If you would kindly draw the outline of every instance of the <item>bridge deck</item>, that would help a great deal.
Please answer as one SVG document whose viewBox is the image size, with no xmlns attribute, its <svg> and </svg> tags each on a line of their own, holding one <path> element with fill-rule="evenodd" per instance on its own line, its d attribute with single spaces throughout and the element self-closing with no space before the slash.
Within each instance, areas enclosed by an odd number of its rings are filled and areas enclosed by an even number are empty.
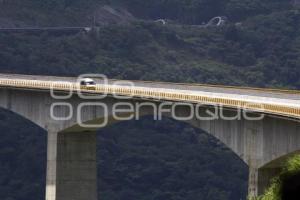
<svg viewBox="0 0 300 200">
<path fill-rule="evenodd" d="M 97 89 L 94 91 L 79 89 L 83 92 L 90 93 L 102 93 L 106 91 L 110 94 L 117 94 L 127 96 L 136 96 L 160 100 L 168 100 L 184 102 L 195 102 L 215 105 L 223 105 L 229 107 L 244 107 L 251 110 L 283 115 L 286 116 L 300 118 L 300 91 L 290 90 L 283 90 L 256 88 L 231 87 L 223 86 L 206 85 L 196 84 L 187 84 L 169 83 L 145 81 L 128 81 L 133 85 L 130 88 L 124 81 L 109 79 L 107 85 L 103 84 L 103 79 L 95 79 L 97 83 Z M 73 88 L 76 88 L 78 77 L 65 77 L 43 76 L 8 74 L 0 74 L 0 87 L 18 87 L 26 89 L 44 89 L 48 90 L 55 85 L 54 89 L 61 90 L 68 90 L 71 84 Z"/>
<path fill-rule="evenodd" d="M 300 91 L 296 90 L 286 90 L 276 89 L 262 88 L 240 87 L 230 86 L 212 85 L 204 84 L 182 83 L 164 82 L 160 82 L 133 80 L 128 80 L 128 82 L 134 83 L 134 86 L 141 87 L 160 88 L 184 90 L 195 91 L 199 91 L 208 92 L 232 94 L 252 96 L 267 97 L 283 99 L 289 99 L 300 100 Z M 26 75 L 14 74 L 0 74 L 0 79 L 6 78 L 11 79 L 37 80 L 46 81 L 63 81 L 75 83 L 78 78 L 76 77 L 69 77 L 47 76 Z M 108 79 L 108 84 L 118 84 L 119 81 L 123 82 L 127 82 L 126 80 Z M 95 80 L 101 82 L 102 80 L 95 78 Z"/>
</svg>

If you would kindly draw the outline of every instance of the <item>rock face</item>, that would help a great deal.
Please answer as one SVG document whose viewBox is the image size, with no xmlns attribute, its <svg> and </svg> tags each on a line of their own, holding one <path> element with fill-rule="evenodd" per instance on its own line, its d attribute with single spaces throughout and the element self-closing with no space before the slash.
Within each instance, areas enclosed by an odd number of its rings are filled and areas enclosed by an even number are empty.
<svg viewBox="0 0 300 200">
<path fill-rule="evenodd" d="M 96 27 L 98 25 L 117 24 L 125 24 L 135 19 L 132 14 L 127 11 L 126 9 L 122 8 L 114 8 L 110 6 L 106 5 L 105 5 L 96 10 L 95 15 L 95 23 Z"/>
</svg>

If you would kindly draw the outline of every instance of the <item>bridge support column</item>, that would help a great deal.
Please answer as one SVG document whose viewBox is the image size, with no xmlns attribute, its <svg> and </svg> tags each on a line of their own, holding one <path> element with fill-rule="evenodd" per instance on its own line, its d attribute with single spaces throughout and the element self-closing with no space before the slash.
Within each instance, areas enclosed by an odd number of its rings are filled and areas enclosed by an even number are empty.
<svg viewBox="0 0 300 200">
<path fill-rule="evenodd" d="M 61 133 L 48 137 L 48 151 L 51 150 L 48 154 L 47 185 L 46 200 L 97 200 L 97 173 L 96 150 L 96 133 L 92 132 L 83 132 L 81 133 Z M 54 151 L 56 146 L 56 152 Z"/>
<path fill-rule="evenodd" d="M 47 148 L 47 172 L 46 177 L 46 200 L 55 200 L 56 198 L 56 175 L 57 155 L 57 132 L 53 131 L 48 131 Z"/>
<path fill-rule="evenodd" d="M 250 198 L 251 199 L 253 197 L 257 197 L 258 195 L 258 170 L 257 168 L 249 167 L 249 171 L 248 186 L 248 195 Z"/>
</svg>

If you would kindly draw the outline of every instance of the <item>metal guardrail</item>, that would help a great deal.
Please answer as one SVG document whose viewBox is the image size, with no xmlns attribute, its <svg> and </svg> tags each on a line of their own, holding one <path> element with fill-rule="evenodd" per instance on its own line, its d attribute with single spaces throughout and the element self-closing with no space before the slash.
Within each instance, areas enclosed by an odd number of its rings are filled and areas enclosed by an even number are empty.
<svg viewBox="0 0 300 200">
<path fill-rule="evenodd" d="M 66 82 L 60 81 L 49 81 L 35 80 L 0 78 L 0 87 L 8 87 L 17 88 L 32 89 L 47 90 L 62 91 L 66 92 L 75 91 L 73 92 L 79 91 L 83 93 L 92 94 L 101 94 L 116 95 L 132 97 L 144 98 L 148 98 L 152 100 L 167 101 L 185 102 L 194 103 L 198 103 L 206 105 L 213 105 L 222 106 L 230 108 L 249 110 L 255 112 L 260 112 L 300 119 L 300 106 L 298 107 L 287 106 L 285 105 L 265 103 L 254 103 L 250 101 L 244 100 L 239 100 L 232 98 L 228 98 L 212 97 L 208 95 L 202 95 L 173 90 L 169 90 L 163 91 L 156 88 L 137 87 L 121 86 L 102 84 L 97 84 L 95 90 L 84 89 L 80 87 L 79 83 Z"/>
<path fill-rule="evenodd" d="M 280 93 L 289 94 L 295 94 L 300 95 L 300 90 L 288 89 L 267 88 L 250 87 L 244 86 L 230 86 L 218 85 L 210 84 L 192 83 L 186 83 L 178 82 L 180 83 L 174 82 L 168 82 L 164 81 L 164 82 L 159 81 L 155 81 L 156 84 L 168 84 L 182 86 L 196 86 L 214 88 L 229 89 L 233 89 L 253 91 L 270 92 Z M 129 82 L 138 83 L 153 83 L 153 81 L 135 80 L 128 80 Z M 116 79 L 111 79 L 109 80 L 116 81 L 120 81 Z"/>
</svg>

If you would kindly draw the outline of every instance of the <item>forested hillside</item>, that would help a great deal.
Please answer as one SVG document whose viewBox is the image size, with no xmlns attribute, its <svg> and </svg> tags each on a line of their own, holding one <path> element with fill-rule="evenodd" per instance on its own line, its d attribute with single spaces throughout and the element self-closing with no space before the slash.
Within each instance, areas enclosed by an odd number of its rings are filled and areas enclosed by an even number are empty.
<svg viewBox="0 0 300 200">
<path fill-rule="evenodd" d="M 287 0 L 155 0 L 149 1 L 137 0 L 0 0 L 0 27 L 59 26 L 99 26 L 98 31 L 69 33 L 61 32 L 0 32 L 0 73 L 46 74 L 51 75 L 77 75 L 83 73 L 102 73 L 111 78 L 170 81 L 285 88 L 300 88 L 300 11 Z M 231 152 L 205 133 L 183 124 L 166 119 L 162 122 L 155 122 L 148 118 L 136 122 L 125 122 L 100 131 L 98 140 L 99 172 L 99 194 L 103 200 L 236 200 L 245 199 L 247 187 L 247 169 Z M 44 188 L 46 139 L 44 132 L 27 121 L 1 110 L 0 119 L 0 199 L 11 200 L 32 200 L 43 199 Z M 229 20 L 225 26 L 202 28 L 190 25 L 199 25 L 215 16 L 226 16 Z M 110 19 L 111 14 L 103 14 L 105 9 L 124 14 L 129 18 L 118 24 L 118 18 Z M 172 21 L 165 26 L 153 21 L 161 18 Z"/>
<path fill-rule="evenodd" d="M 144 21 L 133 21 L 129 24 L 114 24 L 102 26 L 97 34 L 52 34 L 48 32 L 30 33 L 1 33 L 0 70 L 7 72 L 14 72 L 48 74 L 77 74 L 85 72 L 100 72 L 114 78 L 160 80 L 237 85 L 247 85 L 265 87 L 287 87 L 296 88 L 300 87 L 299 78 L 300 70 L 297 66 L 299 58 L 299 33 L 300 15 L 297 8 L 292 6 L 288 1 L 204 1 L 152 1 L 144 4 L 137 0 L 122 1 L 123 6 L 132 12 L 134 16 L 139 17 L 137 11 L 141 11 L 147 19 L 165 17 L 176 20 L 177 25 L 161 25 L 150 20 Z M 27 0 L 25 1 L 16 1 L 18 6 L 14 7 L 13 0 L 3 4 L 0 21 L 14 21 L 17 27 L 21 24 L 52 26 L 69 25 L 89 25 L 89 19 L 94 12 L 90 6 L 98 2 L 90 0 L 90 5 L 79 0 L 74 2 L 64 1 L 41 1 Z M 197 21 L 187 20 L 192 24 L 196 24 L 218 15 L 228 15 L 230 20 L 226 27 L 204 29 L 185 25 L 184 18 L 193 14 L 191 13 L 203 13 L 203 17 L 199 16 Z M 158 11 L 165 6 L 170 11 L 178 7 L 184 10 L 181 16 L 176 16 L 170 13 L 166 16 L 161 16 L 161 13 L 167 14 L 168 12 Z M 206 15 L 195 5 L 214 8 Z M 146 4 L 150 4 L 157 13 L 157 17 L 153 17 L 148 10 L 152 7 Z M 118 1 L 113 1 L 112 5 L 122 6 Z M 187 10 L 188 5 L 196 11 Z M 69 11 L 73 14 L 66 16 Z M 243 16 L 238 14 L 233 13 L 243 13 Z M 33 16 L 27 16 L 28 12 Z M 99 6 L 103 5 L 102 1 Z"/>
<path fill-rule="evenodd" d="M 97 13 L 97 9 L 104 5 L 110 5 L 116 8 L 125 8 L 138 18 L 147 19 L 154 19 L 163 18 L 175 20 L 188 24 L 199 24 L 217 15 L 224 15 L 228 17 L 233 21 L 238 21 L 261 14 L 265 15 L 274 12 L 287 10 L 293 8 L 290 0 L 210 0 L 172 0 L 168 1 L 162 0 L 154 0 L 150 1 L 138 0 L 57 0 L 3 0 L 0 1 L 2 9 L 0 16 L 33 24 L 34 23 L 40 23 L 57 25 L 60 24 L 72 24 L 76 25 L 84 23 L 91 19 L 90 17 Z"/>
</svg>

